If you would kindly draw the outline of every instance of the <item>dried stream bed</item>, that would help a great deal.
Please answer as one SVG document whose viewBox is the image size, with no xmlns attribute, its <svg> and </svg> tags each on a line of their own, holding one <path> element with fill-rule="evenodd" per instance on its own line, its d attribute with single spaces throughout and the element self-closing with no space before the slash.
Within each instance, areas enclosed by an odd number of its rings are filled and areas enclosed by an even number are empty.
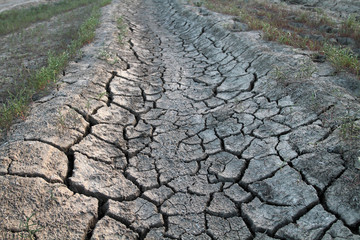
<svg viewBox="0 0 360 240">
<path fill-rule="evenodd" d="M 60 88 L 35 103 L 28 118 L 23 122 L 12 126 L 6 143 L 0 145 L 0 220 L 0 237 L 13 240 L 33 233 L 26 226 L 30 225 L 37 239 L 325 239 L 359 239 L 360 215 L 360 173 L 354 165 L 359 156 L 357 141 L 346 141 L 341 138 L 340 119 L 350 111 L 359 111 L 359 102 L 344 89 L 331 84 L 331 67 L 325 63 L 315 65 L 319 70 L 308 79 L 295 79 L 288 75 L 285 84 L 274 79 L 274 65 L 299 66 L 310 57 L 304 53 L 273 43 L 262 41 L 259 32 L 232 33 L 224 29 L 222 19 L 210 14 L 200 14 L 197 9 L 182 5 L 175 1 L 151 0 L 120 1 L 114 0 L 112 4 L 104 8 L 102 20 L 95 42 L 85 47 L 83 59 L 71 63 L 61 81 Z M 128 25 L 128 33 L 123 43 L 119 43 L 116 20 L 121 16 Z"/>
</svg>

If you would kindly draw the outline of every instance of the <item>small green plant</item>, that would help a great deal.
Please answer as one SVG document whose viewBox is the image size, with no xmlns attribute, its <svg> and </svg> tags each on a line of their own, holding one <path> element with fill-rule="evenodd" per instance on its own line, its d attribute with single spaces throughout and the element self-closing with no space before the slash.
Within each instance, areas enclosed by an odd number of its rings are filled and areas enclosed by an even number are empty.
<svg viewBox="0 0 360 240">
<path fill-rule="evenodd" d="M 342 23 L 342 28 L 343 32 L 352 34 L 350 33 L 356 32 L 360 30 L 360 21 L 359 23 L 356 19 L 356 16 L 352 14 Z"/>
<path fill-rule="evenodd" d="M 278 37 L 278 40 L 277 41 L 282 44 L 290 45 L 291 42 L 293 38 L 291 33 L 289 32 L 282 32 L 284 33 L 280 33 Z"/>
<path fill-rule="evenodd" d="M 64 134 L 67 130 L 71 129 L 75 129 L 77 128 L 81 118 L 78 113 L 74 110 L 73 109 L 69 109 L 67 112 L 65 109 L 65 113 L 61 110 L 59 109 L 57 114 L 57 118 L 56 121 L 59 134 Z"/>
<path fill-rule="evenodd" d="M 315 8 L 314 11 L 316 12 L 305 21 L 309 26 L 312 26 L 317 27 L 321 25 L 328 25 L 333 26 L 335 25 L 334 21 L 330 18 L 322 8 Z M 303 12 L 308 15 L 310 14 L 305 12 Z"/>
<path fill-rule="evenodd" d="M 298 15 L 296 19 L 298 22 L 308 22 L 309 20 L 309 14 L 304 11 L 301 11 Z"/>
<path fill-rule="evenodd" d="M 91 101 L 92 100 L 88 99 L 85 106 L 86 110 L 86 121 L 89 121 L 89 117 L 91 114 L 90 109 L 91 111 Z"/>
<path fill-rule="evenodd" d="M 66 118 L 64 114 L 63 116 L 63 114 L 59 109 L 57 119 L 57 125 L 60 133 L 63 133 L 64 131 L 67 127 L 66 122 Z"/>
<path fill-rule="evenodd" d="M 21 222 L 20 224 L 20 228 L 23 229 L 24 229 L 24 233 L 21 233 L 21 239 L 31 240 L 35 240 L 36 238 L 35 234 L 41 230 L 41 227 L 36 224 L 32 219 L 35 215 L 35 213 L 32 213 L 28 218 L 27 216 L 25 222 Z"/>
<path fill-rule="evenodd" d="M 62 72 L 66 65 L 69 60 L 70 54 L 66 51 L 56 56 L 53 52 L 49 52 L 48 55 L 48 64 L 46 67 L 42 67 L 41 69 L 37 71 L 35 75 L 31 81 L 33 84 L 33 89 L 43 89 L 48 85 L 55 82 L 60 72 Z"/>
<path fill-rule="evenodd" d="M 101 98 L 105 96 L 106 94 L 107 96 L 107 92 L 103 92 L 99 94 L 96 99 L 99 101 L 101 100 Z"/>
<path fill-rule="evenodd" d="M 294 82 L 306 80 L 310 78 L 317 70 L 313 63 L 309 60 L 303 60 L 296 66 L 289 66 L 291 65 L 283 66 L 279 66 L 275 65 L 273 70 L 271 74 L 271 77 L 281 83 L 286 85 L 292 82 Z"/>
<path fill-rule="evenodd" d="M 306 79 L 311 77 L 317 70 L 314 64 L 309 60 L 307 61 L 302 61 L 299 66 L 298 70 L 296 71 L 295 78 L 298 79 Z"/>
<path fill-rule="evenodd" d="M 340 131 L 343 138 L 343 139 L 348 140 L 358 140 L 360 137 L 360 123 L 355 116 L 349 115 L 347 115 L 341 119 Z"/>
<path fill-rule="evenodd" d="M 54 194 L 54 190 L 56 189 L 52 188 L 49 190 L 49 196 L 50 194 L 49 199 L 50 203 L 51 202 L 55 200 L 56 200 L 56 198 Z"/>
<path fill-rule="evenodd" d="M 102 60 L 106 60 L 110 58 L 111 56 L 111 54 L 105 49 L 101 49 L 103 50 L 100 50 L 98 57 L 98 58 Z"/>
<path fill-rule="evenodd" d="M 281 34 L 279 29 L 275 27 L 268 23 L 263 23 L 262 29 L 264 33 L 264 38 L 267 40 L 272 41 L 278 39 L 278 38 Z"/>
<path fill-rule="evenodd" d="M 118 35 L 118 39 L 120 44 L 124 44 L 124 39 L 128 32 L 128 27 L 126 23 L 125 23 L 123 18 L 121 17 L 120 16 L 117 20 L 117 27 L 119 31 Z"/>
<path fill-rule="evenodd" d="M 194 6 L 199 7 L 200 7 L 204 4 L 203 3 L 202 1 L 196 1 L 195 3 L 194 1 Z"/>
<path fill-rule="evenodd" d="M 9 126 L 7 125 L 17 118 L 20 118 L 24 120 L 26 115 L 27 109 L 27 107 L 31 93 L 30 93 L 25 89 L 20 89 L 15 96 L 14 94 L 9 92 L 9 97 L 8 101 L 1 106 L 0 107 L 0 126 Z"/>
<path fill-rule="evenodd" d="M 337 70 L 338 71 L 348 70 L 358 75 L 360 74 L 360 62 L 357 58 L 356 56 L 350 48 L 343 48 L 335 46 L 333 46 L 329 44 L 324 44 L 324 52 L 327 57 L 327 58 Z"/>
<path fill-rule="evenodd" d="M 318 14 L 320 14 L 320 15 L 325 13 L 324 9 L 317 7 L 313 9 L 315 10 L 314 11 Z"/>
<path fill-rule="evenodd" d="M 104 60 L 111 65 L 113 65 L 119 62 L 119 61 L 118 57 L 114 54 L 113 54 L 110 52 L 104 49 L 102 49 L 99 54 L 98 57 L 99 59 Z"/>
<path fill-rule="evenodd" d="M 286 80 L 287 76 L 285 73 L 283 68 L 279 66 L 275 66 L 274 69 L 274 71 L 272 73 L 272 77 L 276 80 L 280 82 L 284 82 Z"/>
<path fill-rule="evenodd" d="M 295 66 L 286 65 L 284 66 L 280 66 L 274 65 L 272 70 L 270 74 L 270 77 L 274 79 L 281 84 L 285 85 L 286 86 L 292 83 L 308 81 L 311 77 L 317 70 L 315 66 L 311 61 L 312 60 L 303 60 Z"/>
<path fill-rule="evenodd" d="M 86 105 L 85 106 L 87 110 L 88 115 L 90 113 L 91 105 L 91 101 L 92 100 L 88 99 Z"/>
<path fill-rule="evenodd" d="M 313 90 L 311 95 L 309 99 L 311 104 L 310 103 L 310 108 L 315 112 L 317 112 L 320 108 L 321 110 L 320 106 L 320 102 L 318 98 L 318 93 L 317 95 L 318 90 Z"/>
</svg>

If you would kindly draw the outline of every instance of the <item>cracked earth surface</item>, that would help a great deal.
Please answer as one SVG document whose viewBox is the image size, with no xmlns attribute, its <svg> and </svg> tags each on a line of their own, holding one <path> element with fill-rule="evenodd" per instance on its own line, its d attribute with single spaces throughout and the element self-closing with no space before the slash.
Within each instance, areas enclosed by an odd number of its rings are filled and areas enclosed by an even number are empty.
<svg viewBox="0 0 360 240">
<path fill-rule="evenodd" d="M 360 175 L 352 161 L 357 153 L 346 148 L 339 137 L 339 129 L 329 123 L 330 110 L 334 114 L 344 108 L 343 101 L 358 108 L 354 98 L 344 93 L 341 100 L 328 98 L 309 111 L 301 91 L 290 91 L 270 77 L 274 63 L 294 57 L 294 62 L 305 57 L 279 45 L 261 42 L 258 32 L 231 33 L 221 28 L 216 20 L 198 14 L 173 1 L 151 0 L 114 1 L 103 9 L 103 18 L 94 43 L 85 47 L 82 60 L 71 63 L 61 81 L 61 87 L 48 96 L 35 103 L 27 120 L 12 127 L 8 141 L 0 146 L 0 203 L 0 233 L 3 239 L 18 239 L 36 228 L 35 239 L 322 239 L 360 239 Z M 128 34 L 123 44 L 118 44 L 116 20 L 120 15 L 128 25 Z M 317 78 L 324 81 L 329 78 L 326 68 L 318 73 Z M 107 51 L 108 60 L 98 56 L 100 51 Z M 311 83 L 306 83 L 304 90 L 315 88 Z"/>
</svg>

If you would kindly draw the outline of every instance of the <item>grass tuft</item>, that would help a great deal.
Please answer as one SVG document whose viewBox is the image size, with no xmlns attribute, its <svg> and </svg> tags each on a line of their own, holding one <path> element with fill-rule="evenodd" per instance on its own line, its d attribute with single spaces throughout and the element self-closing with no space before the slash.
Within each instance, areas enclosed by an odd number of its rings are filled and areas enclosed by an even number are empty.
<svg viewBox="0 0 360 240">
<path fill-rule="evenodd" d="M 328 59 L 336 69 L 338 71 L 349 71 L 355 74 L 359 75 L 360 73 L 360 62 L 356 56 L 350 48 L 342 48 L 337 46 L 333 46 L 328 44 L 324 44 L 324 46 L 323 50 Z"/>
<path fill-rule="evenodd" d="M 356 20 L 356 19 L 355 15 L 351 15 L 344 21 L 343 21 L 341 29 L 342 30 L 341 33 L 343 36 L 349 36 L 359 43 L 360 41 L 360 22 Z"/>
<path fill-rule="evenodd" d="M 341 135 L 344 140 L 359 140 L 360 136 L 360 123 L 357 119 L 356 115 L 352 115 L 348 114 L 341 118 L 340 130 Z"/>
<path fill-rule="evenodd" d="M 117 20 L 117 27 L 119 31 L 118 36 L 119 43 L 122 44 L 124 43 L 124 39 L 128 32 L 128 27 L 123 18 L 121 17 L 120 16 Z"/>
<path fill-rule="evenodd" d="M 41 227 L 36 224 L 38 223 L 33 222 L 32 218 L 36 214 L 34 213 L 29 216 L 31 217 L 26 217 L 26 221 L 20 224 L 20 228 L 24 228 L 25 232 L 26 233 L 21 233 L 21 239 L 33 240 L 37 239 L 36 238 L 35 234 L 40 231 L 41 231 Z"/>
</svg>

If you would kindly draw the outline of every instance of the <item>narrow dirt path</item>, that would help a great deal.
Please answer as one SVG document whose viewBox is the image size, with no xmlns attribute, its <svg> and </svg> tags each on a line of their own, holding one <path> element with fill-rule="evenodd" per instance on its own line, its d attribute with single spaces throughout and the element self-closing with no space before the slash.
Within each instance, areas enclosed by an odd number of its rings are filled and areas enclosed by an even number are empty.
<svg viewBox="0 0 360 240">
<path fill-rule="evenodd" d="M 293 56 L 298 60 L 306 56 L 281 49 L 281 55 L 278 45 L 264 46 L 257 33 L 251 32 L 237 36 L 220 28 L 218 24 L 186 10 L 174 1 L 151 0 L 115 1 L 104 9 L 104 16 L 95 42 L 85 48 L 82 60 L 72 63 L 62 80 L 62 85 L 49 96 L 35 103 L 30 116 L 25 122 L 13 126 L 7 143 L 0 146 L 0 196 L 1 208 L 0 233 L 8 239 L 30 234 L 29 229 L 35 230 L 36 239 L 339 239 L 359 239 L 360 213 L 359 193 L 360 189 L 359 171 L 350 162 L 349 151 L 340 151 L 339 130 L 325 124 L 323 119 L 330 109 L 337 109 L 339 103 L 328 101 L 329 106 L 320 106 L 312 112 L 298 101 L 271 77 L 269 73 L 278 59 Z M 128 25 L 128 34 L 122 45 L 118 43 L 116 19 L 121 16 Z"/>
</svg>

